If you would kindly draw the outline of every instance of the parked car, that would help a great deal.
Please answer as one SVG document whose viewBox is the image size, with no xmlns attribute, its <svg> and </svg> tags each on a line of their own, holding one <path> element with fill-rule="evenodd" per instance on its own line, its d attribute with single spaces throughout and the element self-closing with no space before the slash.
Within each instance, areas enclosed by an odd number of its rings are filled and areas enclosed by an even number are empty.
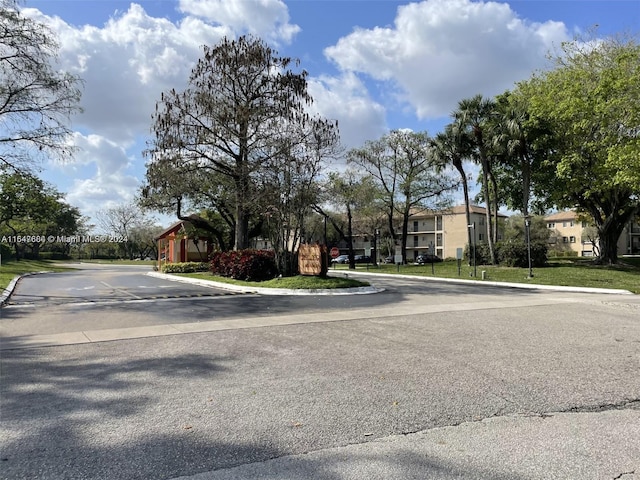
<svg viewBox="0 0 640 480">
<path fill-rule="evenodd" d="M 361 255 L 357 255 L 354 257 L 355 263 L 361 263 L 368 264 L 373 263 L 372 260 L 373 259 L 369 256 Z"/>
<path fill-rule="evenodd" d="M 344 264 L 349 262 L 349 258 L 348 255 L 341 255 L 337 257 L 332 259 L 330 263 Z"/>
<path fill-rule="evenodd" d="M 435 255 L 431 254 L 422 254 L 417 256 L 415 260 L 414 265 L 423 265 L 429 263 L 435 263 L 442 262 L 441 258 Z"/>
<path fill-rule="evenodd" d="M 389 264 L 393 264 L 394 262 L 394 256 L 391 256 L 391 255 L 384 258 L 384 263 Z"/>
</svg>

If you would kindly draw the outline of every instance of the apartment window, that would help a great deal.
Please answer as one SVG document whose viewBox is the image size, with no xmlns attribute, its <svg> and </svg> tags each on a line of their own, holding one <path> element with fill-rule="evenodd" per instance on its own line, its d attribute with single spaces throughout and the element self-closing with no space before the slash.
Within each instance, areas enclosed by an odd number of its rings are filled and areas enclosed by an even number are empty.
<svg viewBox="0 0 640 480">
<path fill-rule="evenodd" d="M 569 242 L 569 238 L 565 236 L 561 237 L 563 238 L 563 243 L 567 243 Z"/>
<path fill-rule="evenodd" d="M 416 236 L 414 236 L 413 239 L 413 245 L 414 247 L 418 247 L 419 242 L 419 238 Z"/>
<path fill-rule="evenodd" d="M 574 236 L 570 236 L 569 239 L 570 243 L 576 243 L 576 237 Z"/>
<path fill-rule="evenodd" d="M 563 227 L 567 227 L 568 222 L 563 222 Z"/>
<path fill-rule="evenodd" d="M 583 221 L 582 224 L 582 228 L 586 228 L 588 225 L 586 221 Z"/>
<path fill-rule="evenodd" d="M 443 235 L 439 233 L 439 234 L 436 235 L 436 242 L 437 246 L 442 246 L 443 244 Z"/>
<path fill-rule="evenodd" d="M 479 232 L 478 237 L 479 242 L 485 241 L 484 240 L 484 234 Z"/>
<path fill-rule="evenodd" d="M 436 219 L 436 230 L 442 230 L 443 228 L 442 223 L 443 221 L 442 216 L 437 216 Z"/>
<path fill-rule="evenodd" d="M 550 229 L 554 229 L 555 227 L 555 223 L 551 222 L 547 224 L 547 227 Z"/>
<path fill-rule="evenodd" d="M 480 226 L 484 226 L 485 224 L 485 218 L 483 217 L 482 216 L 479 220 L 479 224 Z"/>
<path fill-rule="evenodd" d="M 419 223 L 418 221 L 414 221 L 413 224 L 413 228 L 414 232 L 420 231 L 419 230 Z"/>
<path fill-rule="evenodd" d="M 574 227 L 574 221 L 570 221 L 569 224 L 570 227 Z"/>
</svg>

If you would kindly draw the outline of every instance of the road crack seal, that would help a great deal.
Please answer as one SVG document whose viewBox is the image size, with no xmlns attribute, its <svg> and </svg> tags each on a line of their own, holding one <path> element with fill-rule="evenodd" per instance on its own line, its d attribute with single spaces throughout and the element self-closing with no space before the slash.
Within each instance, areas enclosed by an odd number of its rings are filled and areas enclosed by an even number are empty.
<svg viewBox="0 0 640 480">
<path fill-rule="evenodd" d="M 637 399 L 625 400 L 619 403 L 611 403 L 598 405 L 586 406 L 575 406 L 559 412 L 557 413 L 595 413 L 616 410 L 635 409 L 640 411 L 640 398 Z"/>
<path fill-rule="evenodd" d="M 627 472 L 623 472 L 618 475 L 612 478 L 614 479 L 611 480 L 618 480 L 622 478 L 624 476 L 629 475 L 633 475 L 635 474 L 635 470 Z"/>
</svg>

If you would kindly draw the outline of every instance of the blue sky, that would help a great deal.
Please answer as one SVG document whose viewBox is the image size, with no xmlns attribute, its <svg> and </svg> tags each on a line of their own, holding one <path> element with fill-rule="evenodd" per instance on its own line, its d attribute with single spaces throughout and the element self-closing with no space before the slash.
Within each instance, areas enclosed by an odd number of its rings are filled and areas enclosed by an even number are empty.
<svg viewBox="0 0 640 480">
<path fill-rule="evenodd" d="M 640 0 L 610 1 L 558 0 L 525 0 L 506 2 L 488 2 L 465 0 L 427 0 L 422 2 L 345 0 L 154 0 L 137 2 L 114 0 L 26 0 L 21 7 L 26 15 L 48 24 L 58 36 L 60 47 L 60 67 L 82 76 L 85 82 L 82 104 L 85 112 L 73 118 L 73 143 L 81 148 L 75 158 L 63 164 L 45 164 L 40 175 L 67 195 L 67 201 L 91 218 L 98 210 L 133 200 L 145 172 L 142 150 L 149 135 L 151 113 L 163 90 L 184 88 L 189 72 L 200 53 L 201 44 L 216 44 L 222 37 L 253 33 L 270 42 L 280 54 L 299 58 L 310 76 L 310 91 L 315 100 L 314 109 L 322 115 L 339 121 L 342 141 L 346 147 L 358 147 L 392 129 L 405 128 L 437 134 L 447 122 L 458 101 L 479 93 L 492 97 L 546 65 L 545 54 L 561 42 L 598 25 L 598 34 L 640 33 Z"/>
</svg>

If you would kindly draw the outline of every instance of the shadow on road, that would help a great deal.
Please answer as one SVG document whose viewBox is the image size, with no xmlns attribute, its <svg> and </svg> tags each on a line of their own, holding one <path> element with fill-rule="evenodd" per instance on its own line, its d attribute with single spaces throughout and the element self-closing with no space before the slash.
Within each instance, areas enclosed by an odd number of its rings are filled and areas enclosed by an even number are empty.
<svg viewBox="0 0 640 480">
<path fill-rule="evenodd" d="M 265 461 L 293 454 L 303 454 L 315 449 L 347 444 L 332 438 L 316 438 L 319 432 L 291 421 L 291 411 L 299 411 L 299 392 L 285 390 L 272 411 L 247 409 L 259 386 L 247 379 L 247 386 L 237 384 L 243 381 L 234 364 L 236 357 L 211 353 L 167 355 L 161 342 L 149 343 L 144 350 L 124 357 L 111 356 L 113 349 L 100 347 L 18 350 L 3 354 L 1 383 L 3 448 L 0 458 L 0 478 L 95 479 L 166 479 L 246 465 L 237 477 L 233 470 L 216 473 L 216 478 L 282 478 L 281 464 Z M 384 458 L 368 453 L 345 456 L 339 452 L 328 457 L 297 456 L 286 461 L 294 470 L 288 478 L 337 480 L 356 476 L 345 476 L 344 470 L 380 461 L 393 473 L 388 478 L 424 478 L 424 472 L 450 474 L 450 478 L 525 479 L 512 475 L 487 474 L 467 465 L 450 465 L 441 460 L 401 450 Z M 245 418 L 253 415 L 267 416 L 281 425 L 275 430 L 259 418 Z M 242 397 L 236 405 L 230 398 L 231 391 Z M 357 421 L 344 416 L 343 422 Z M 260 357 L 250 361 L 260 365 Z"/>
</svg>

